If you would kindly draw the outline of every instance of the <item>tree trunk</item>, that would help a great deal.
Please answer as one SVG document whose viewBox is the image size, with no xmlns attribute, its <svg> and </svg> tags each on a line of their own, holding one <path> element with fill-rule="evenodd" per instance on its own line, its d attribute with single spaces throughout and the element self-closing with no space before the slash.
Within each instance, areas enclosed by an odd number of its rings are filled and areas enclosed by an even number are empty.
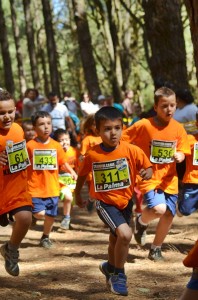
<svg viewBox="0 0 198 300">
<path fill-rule="evenodd" d="M 58 63 L 58 58 L 54 36 L 54 33 L 52 21 L 52 14 L 49 0 L 42 0 L 43 13 L 45 26 L 45 30 L 47 39 L 47 48 L 49 64 L 50 75 L 52 90 L 58 94 L 60 96 L 59 74 L 57 65 Z"/>
<path fill-rule="evenodd" d="M 98 77 L 97 76 L 95 60 L 94 59 L 90 32 L 85 10 L 85 5 L 84 0 L 72 0 L 74 12 L 75 20 L 77 28 L 77 32 L 80 51 L 81 58 L 85 77 L 86 85 L 87 83 L 87 88 L 92 100 L 95 101 L 97 100 L 97 96 L 101 93 L 98 81 Z"/>
<path fill-rule="evenodd" d="M 149 0 L 151 1 L 143 0 L 142 3 L 145 14 L 144 18 L 145 22 L 145 33 L 146 41 L 148 42 L 146 50 L 148 63 L 150 68 L 152 77 L 155 83 L 160 80 L 163 82 L 168 82 L 174 85 L 175 88 L 188 88 L 188 83 L 186 61 L 186 55 L 181 16 L 180 0 Z"/>
<path fill-rule="evenodd" d="M 194 59 L 196 68 L 196 72 L 197 84 L 198 86 L 198 2 L 195 0 L 185 0 L 185 2 L 187 10 L 189 16 L 190 24 L 191 36 L 193 44 L 194 50 Z"/>
<path fill-rule="evenodd" d="M 27 89 L 25 77 L 24 72 L 22 55 L 21 50 L 20 40 L 19 35 L 19 28 L 17 22 L 17 18 L 15 9 L 15 5 L 14 0 L 10 0 L 11 15 L 12 23 L 12 27 L 15 44 L 16 50 L 16 55 L 18 68 L 18 72 L 20 89 L 20 94 L 24 94 L 25 90 Z"/>
<path fill-rule="evenodd" d="M 36 53 L 36 49 L 34 39 L 34 32 L 31 14 L 30 11 L 30 6 L 31 0 L 23 0 L 23 4 L 25 17 L 26 27 L 26 32 L 28 48 L 30 62 L 32 78 L 34 87 L 38 89 L 40 88 L 40 83 L 38 69 Z"/>
<path fill-rule="evenodd" d="M 13 77 L 12 68 L 11 59 L 9 51 L 9 46 L 8 42 L 7 31 L 5 23 L 4 12 L 2 6 L 2 1 L 0 1 L 0 41 L 2 54 L 4 70 L 4 76 L 5 88 L 14 96 L 15 89 Z"/>
</svg>

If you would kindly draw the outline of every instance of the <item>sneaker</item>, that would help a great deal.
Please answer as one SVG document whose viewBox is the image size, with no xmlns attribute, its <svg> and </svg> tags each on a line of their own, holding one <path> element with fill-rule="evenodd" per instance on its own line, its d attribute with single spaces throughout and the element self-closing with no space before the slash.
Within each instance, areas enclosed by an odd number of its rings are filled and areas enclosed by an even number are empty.
<svg viewBox="0 0 198 300">
<path fill-rule="evenodd" d="M 41 239 L 40 244 L 40 246 L 48 249 L 52 247 L 53 245 L 53 244 L 49 238 L 43 238 L 45 239 Z"/>
<path fill-rule="evenodd" d="M 146 242 L 146 230 L 148 226 L 141 225 L 138 220 L 139 218 L 140 217 L 136 217 L 135 224 L 134 237 L 136 241 L 140 246 L 144 246 Z"/>
<path fill-rule="evenodd" d="M 114 275 L 110 277 L 109 282 L 111 291 L 115 294 L 117 294 L 121 295 L 126 296 L 128 295 L 127 284 L 127 278 L 125 274 L 119 273 L 118 275 Z"/>
<path fill-rule="evenodd" d="M 60 227 L 60 228 L 64 230 L 69 230 L 70 228 L 70 223 L 71 219 L 69 218 L 65 218 L 65 216 L 61 222 Z"/>
<path fill-rule="evenodd" d="M 104 262 L 100 264 L 99 267 L 100 271 L 106 276 L 106 281 L 109 281 L 110 277 L 113 276 L 113 273 L 109 273 L 108 269 L 107 268 L 108 262 Z"/>
<path fill-rule="evenodd" d="M 5 244 L 1 246 L 0 251 L 1 254 L 5 260 L 5 268 L 8 273 L 13 276 L 18 276 L 19 274 L 19 267 L 18 265 L 19 253 L 18 249 L 17 251 L 13 251 L 9 249 L 8 248 L 8 243 L 5 243 Z"/>
<path fill-rule="evenodd" d="M 150 260 L 154 261 L 158 261 L 162 260 L 160 261 L 164 260 L 164 258 L 161 253 L 161 248 L 156 248 L 154 249 L 150 249 L 150 251 L 148 257 Z"/>
</svg>

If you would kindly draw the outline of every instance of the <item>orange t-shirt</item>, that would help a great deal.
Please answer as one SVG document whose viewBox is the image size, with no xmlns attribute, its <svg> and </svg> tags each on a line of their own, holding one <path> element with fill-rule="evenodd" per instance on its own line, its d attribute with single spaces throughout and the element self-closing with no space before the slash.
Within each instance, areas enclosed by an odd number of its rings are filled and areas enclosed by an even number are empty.
<svg viewBox="0 0 198 300">
<path fill-rule="evenodd" d="M 197 161 L 197 165 L 193 165 L 194 147 L 194 146 L 196 143 L 198 147 L 198 134 L 196 135 L 188 135 L 188 138 L 191 149 L 191 155 L 187 156 L 186 157 L 186 170 L 182 181 L 184 182 L 182 183 L 189 183 L 198 184 L 198 163 Z"/>
<path fill-rule="evenodd" d="M 131 145 L 126 142 L 121 141 L 117 148 L 110 152 L 103 151 L 100 144 L 93 147 L 87 152 L 79 170 L 79 176 L 86 176 L 89 172 L 93 172 L 93 179 L 90 185 L 90 194 L 92 198 L 98 199 L 106 203 L 117 207 L 122 210 L 127 206 L 129 201 L 132 197 L 136 178 L 136 174 L 143 168 L 147 169 L 147 168 L 151 167 L 151 164 L 146 156 L 142 150 L 138 146 Z"/>
<path fill-rule="evenodd" d="M 160 155 L 164 155 L 170 151 L 172 151 L 171 146 L 172 144 L 173 150 L 180 151 L 187 155 L 190 154 L 190 148 L 186 132 L 182 125 L 178 122 L 173 119 L 171 119 L 168 125 L 163 127 L 157 126 L 153 117 L 148 119 L 143 119 L 137 122 L 130 127 L 125 130 L 122 135 L 122 139 L 138 146 L 143 150 L 149 159 L 151 159 L 151 145 L 155 145 L 155 152 L 159 151 Z M 153 167 L 153 175 L 151 179 L 147 181 L 139 181 L 138 185 L 140 190 L 143 194 L 149 191 L 157 188 L 161 189 L 165 192 L 171 194 L 178 194 L 178 179 L 176 169 L 176 161 L 166 163 L 152 163 Z M 159 145 L 163 145 L 158 148 L 156 147 Z"/>
<path fill-rule="evenodd" d="M 80 151 L 81 155 L 85 155 L 86 152 L 94 146 L 101 143 L 102 141 L 101 137 L 100 136 L 96 136 L 89 135 L 85 136 L 81 143 L 81 147 Z"/>
<path fill-rule="evenodd" d="M 78 150 L 75 148 L 71 146 L 70 146 L 66 152 L 65 151 L 65 156 L 68 164 L 75 170 L 79 169 L 78 168 L 78 162 L 79 154 L 79 150 Z"/>
<path fill-rule="evenodd" d="M 27 147 L 31 164 L 28 168 L 28 190 L 32 197 L 37 197 L 41 198 L 54 197 L 59 196 L 60 188 L 58 179 L 59 167 L 67 162 L 64 151 L 61 145 L 56 141 L 50 138 L 48 144 L 43 144 L 39 142 L 35 139 L 31 140 L 27 143 Z M 33 150 L 51 150 L 55 152 L 57 157 L 57 170 L 33 170 Z"/>
<path fill-rule="evenodd" d="M 92 148 L 92 147 L 101 143 L 102 143 L 102 140 L 100 136 L 96 136 L 88 135 L 82 140 L 81 145 L 80 154 L 84 156 L 88 150 Z M 89 183 L 92 179 L 92 173 L 89 173 L 86 179 L 87 182 Z"/>
<path fill-rule="evenodd" d="M 6 166 L 0 167 L 0 215 L 10 211 L 16 208 L 28 205 L 32 205 L 31 198 L 28 192 L 27 185 L 27 171 L 23 170 L 13 173 L 10 172 L 8 164 Z M 22 129 L 20 125 L 13 123 L 11 127 L 8 131 L 0 130 L 0 153 L 6 149 L 6 141 L 11 141 L 15 144 L 24 140 L 24 134 Z"/>
</svg>

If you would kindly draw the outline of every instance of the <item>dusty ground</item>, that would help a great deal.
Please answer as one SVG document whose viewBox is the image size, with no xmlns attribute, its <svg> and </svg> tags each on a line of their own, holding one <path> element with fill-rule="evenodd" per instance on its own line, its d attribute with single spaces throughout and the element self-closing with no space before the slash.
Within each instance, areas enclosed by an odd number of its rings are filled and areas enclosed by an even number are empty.
<svg viewBox="0 0 198 300">
<path fill-rule="evenodd" d="M 51 237 L 54 242 L 54 248 L 49 250 L 44 249 L 38 246 L 39 240 L 42 233 L 42 223 L 40 220 L 34 230 L 30 230 L 23 242 L 20 252 L 20 277 L 13 277 L 7 274 L 4 268 L 4 261 L 0 256 L 0 300 L 23 300 L 36 299 L 49 300 L 94 299 L 98 300 L 109 299 L 123 299 L 123 296 L 117 296 L 109 292 L 106 286 L 104 277 L 100 272 L 98 268 L 99 263 L 107 258 L 108 233 L 108 229 L 103 226 L 96 213 L 88 214 L 86 210 L 82 210 L 75 206 L 73 210 L 72 219 L 72 229 L 64 233 L 58 232 L 61 216 L 62 208 L 61 203 L 59 210 L 60 214 L 57 218 L 55 224 Z M 191 216 L 181 218 L 175 217 L 173 226 L 167 238 L 163 247 L 163 251 L 166 261 L 164 262 L 155 263 L 147 259 L 148 252 L 150 244 L 154 236 L 155 222 L 150 226 L 148 232 L 147 244 L 143 249 L 137 246 L 134 239 L 131 241 L 129 257 L 126 265 L 126 273 L 128 277 L 129 299 L 138 300 L 152 299 L 157 300 L 177 300 L 190 276 L 191 270 L 183 266 L 182 261 L 185 256 L 196 240 L 198 232 L 197 227 L 197 222 L 198 212 Z M 0 245 L 7 240 L 12 229 L 9 226 L 5 228 L 0 227 Z"/>
</svg>

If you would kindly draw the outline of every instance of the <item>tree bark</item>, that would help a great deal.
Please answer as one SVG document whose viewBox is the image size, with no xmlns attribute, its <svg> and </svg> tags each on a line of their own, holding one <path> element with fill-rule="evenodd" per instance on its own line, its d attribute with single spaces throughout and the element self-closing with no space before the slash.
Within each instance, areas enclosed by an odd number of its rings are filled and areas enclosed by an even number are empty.
<svg viewBox="0 0 198 300">
<path fill-rule="evenodd" d="M 52 19 L 52 14 L 49 0 L 42 0 L 43 13 L 45 26 L 45 30 L 47 39 L 47 48 L 49 64 L 50 75 L 52 90 L 58 94 L 60 97 L 60 95 L 59 74 L 57 65 L 58 63 L 58 58 L 54 34 Z"/>
<path fill-rule="evenodd" d="M 194 51 L 194 58 L 196 69 L 197 87 L 198 85 L 198 2 L 195 0 L 185 0 L 185 3 L 187 10 L 190 22 L 191 37 L 192 39 Z"/>
<path fill-rule="evenodd" d="M 94 59 L 90 32 L 85 10 L 85 5 L 84 0 L 72 0 L 74 12 L 75 20 L 77 28 L 77 32 L 80 51 L 81 58 L 85 77 L 86 85 L 87 83 L 87 88 L 92 100 L 95 101 L 97 100 L 97 96 L 101 93 L 98 81 L 98 76 L 97 76 L 95 60 Z"/>
<path fill-rule="evenodd" d="M 38 69 L 36 53 L 36 49 L 34 39 L 34 31 L 31 14 L 30 11 L 30 6 L 31 0 L 23 0 L 24 14 L 25 14 L 26 32 L 27 40 L 29 56 L 31 69 L 32 78 L 34 87 L 38 89 L 40 88 L 40 83 Z"/>
<path fill-rule="evenodd" d="M 11 60 L 9 49 L 9 45 L 8 41 L 7 32 L 4 15 L 4 12 L 2 6 L 2 1 L 0 1 L 0 41 L 2 54 L 4 70 L 4 77 L 5 87 L 14 97 L 15 88 L 13 76 Z"/>
<path fill-rule="evenodd" d="M 16 55 L 18 68 L 18 72 L 20 89 L 20 94 L 24 94 L 25 90 L 27 89 L 26 82 L 23 65 L 23 60 L 21 51 L 21 47 L 19 35 L 19 27 L 17 23 L 17 17 L 15 9 L 15 5 L 14 0 L 10 0 L 11 15 L 12 23 L 12 27 L 15 44 L 16 50 Z"/>
<path fill-rule="evenodd" d="M 186 61 L 186 54 L 181 15 L 180 0 L 149 0 L 151 1 L 143 0 L 142 3 L 145 14 L 144 18 L 145 22 L 145 35 L 147 43 L 146 48 L 147 58 L 151 73 L 154 83 L 159 81 L 172 83 L 175 88 L 188 88 L 188 83 Z"/>
</svg>

